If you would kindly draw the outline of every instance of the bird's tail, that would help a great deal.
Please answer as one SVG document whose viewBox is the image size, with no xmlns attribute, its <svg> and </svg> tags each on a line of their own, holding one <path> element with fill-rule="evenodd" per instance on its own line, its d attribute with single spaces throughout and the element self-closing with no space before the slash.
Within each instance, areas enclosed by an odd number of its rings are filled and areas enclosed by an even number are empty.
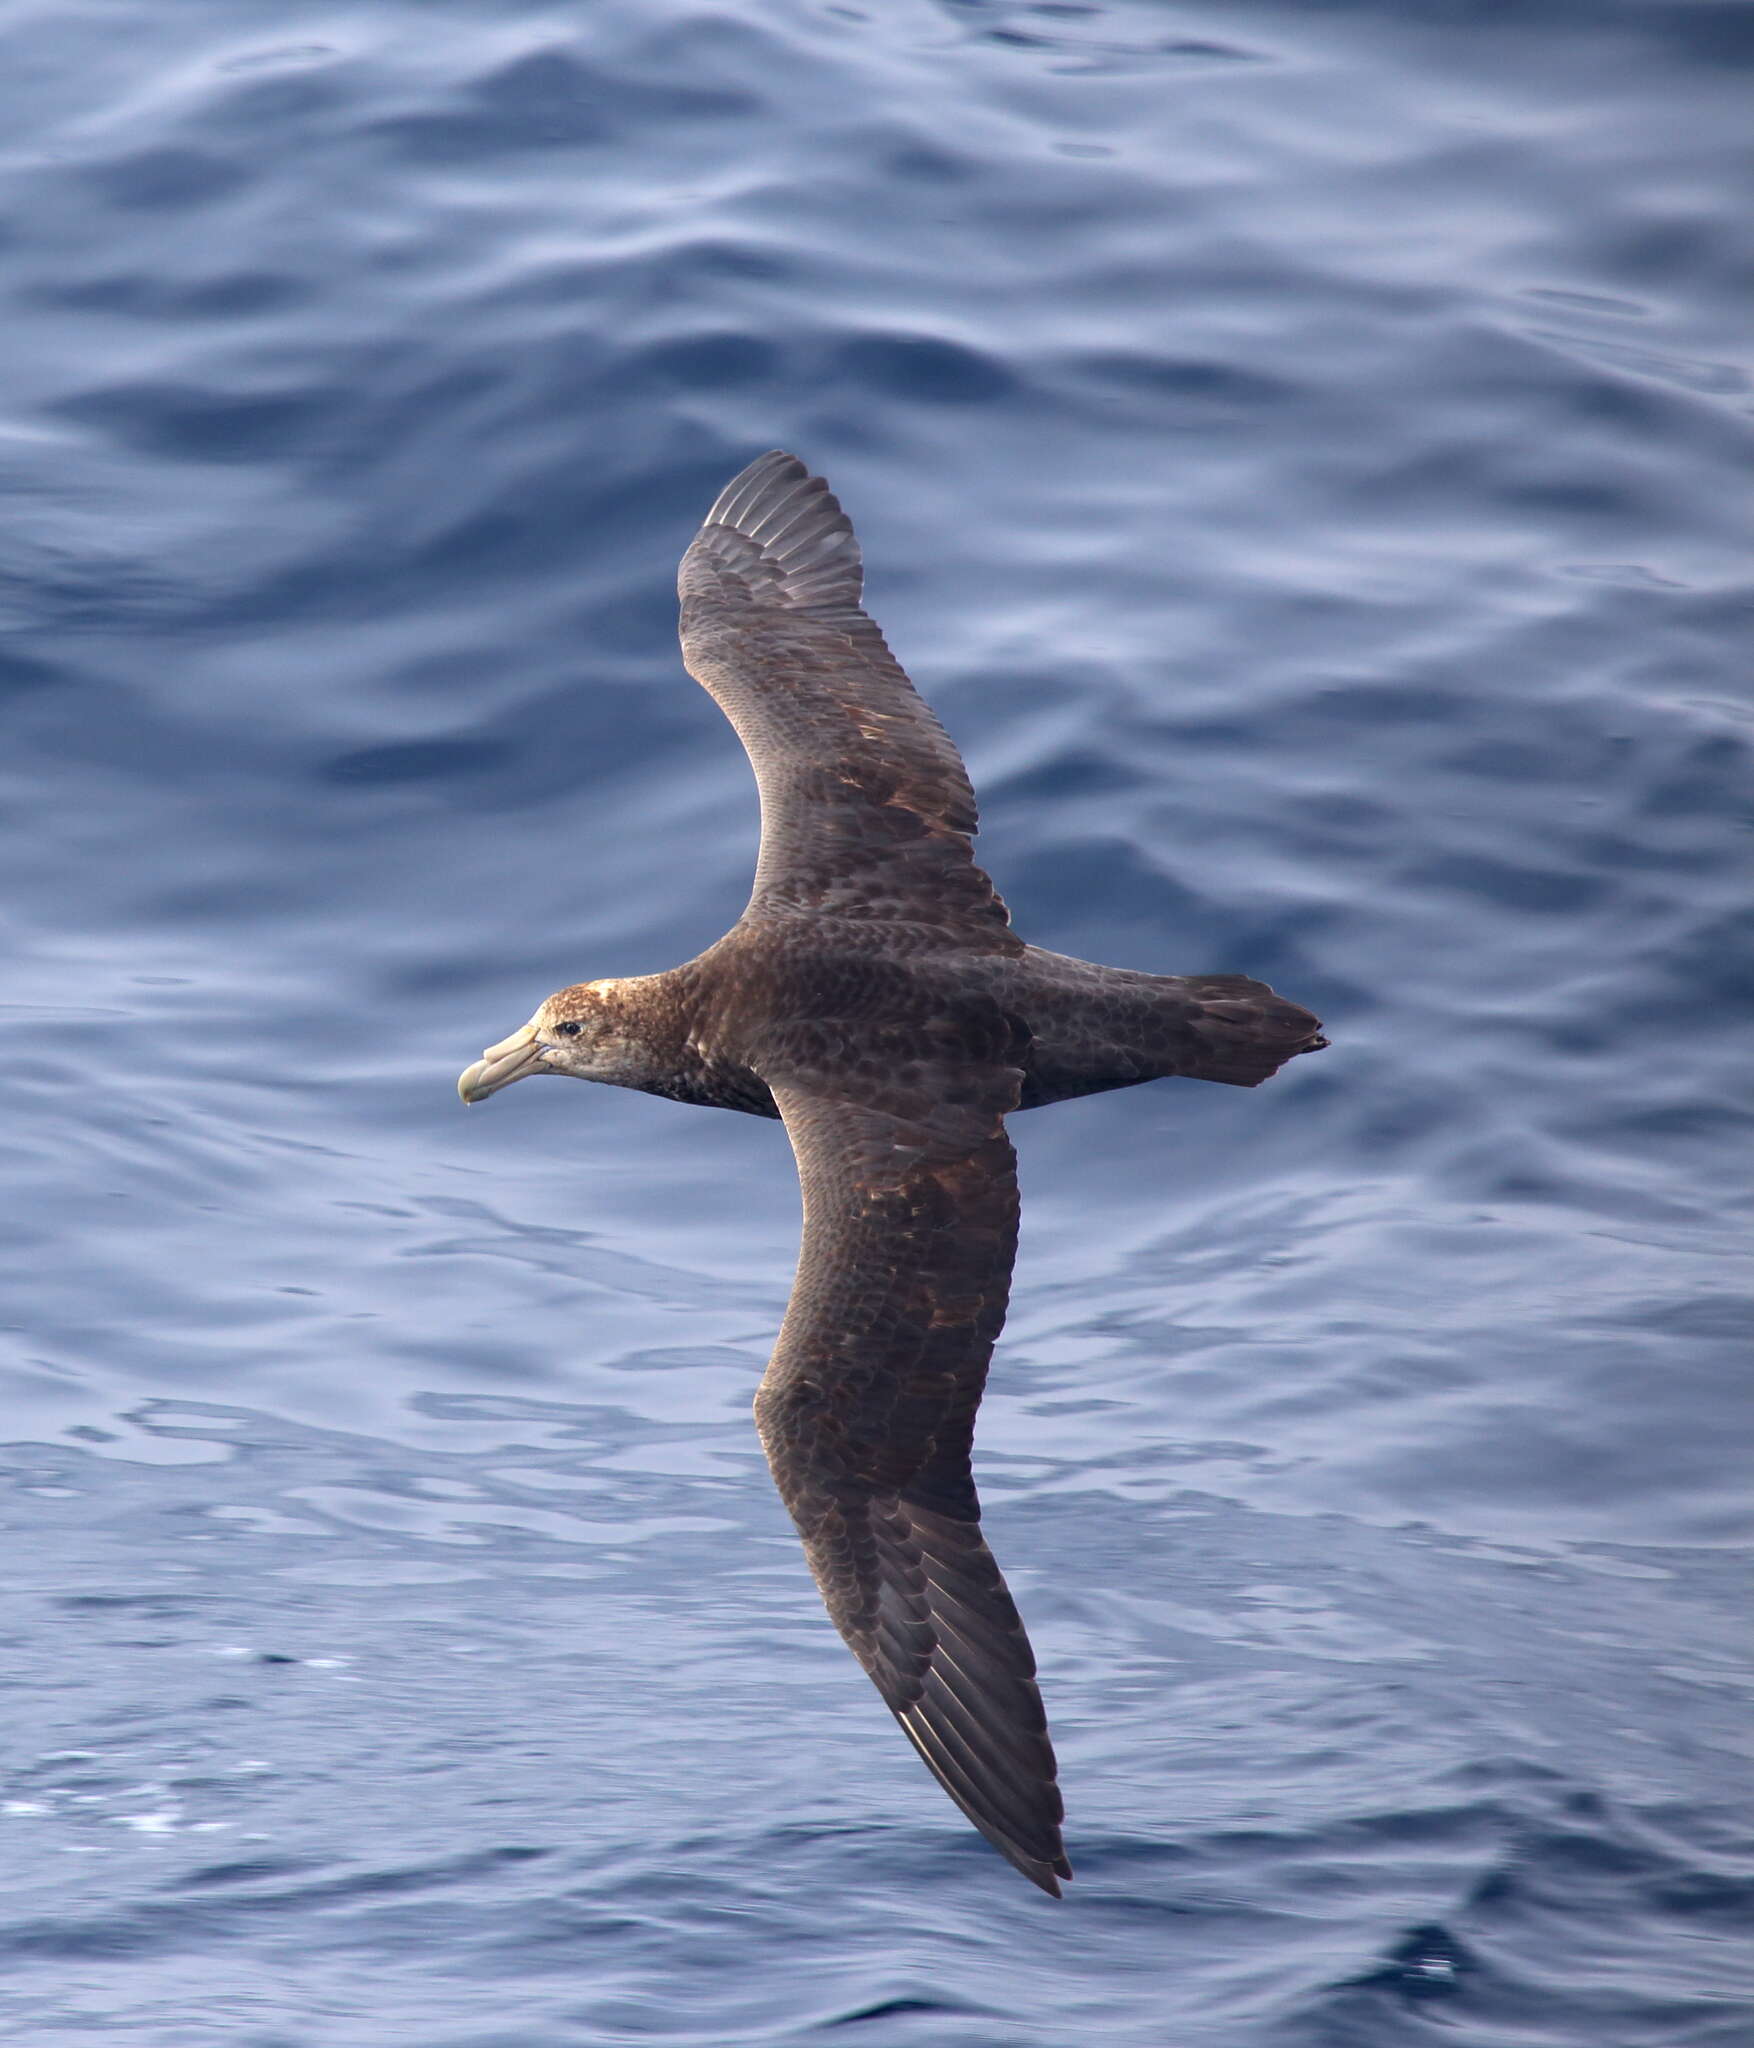
<svg viewBox="0 0 1754 2048">
<path fill-rule="evenodd" d="M 1278 995 L 1266 984 L 1238 975 L 1173 977 L 1179 993 L 1190 999 L 1194 1010 L 1184 1023 L 1194 1042 L 1192 1063 L 1178 1063 L 1175 1070 L 1190 1077 L 1253 1088 L 1268 1079 L 1291 1058 L 1327 1047 L 1318 1019 L 1310 1012 Z"/>
</svg>

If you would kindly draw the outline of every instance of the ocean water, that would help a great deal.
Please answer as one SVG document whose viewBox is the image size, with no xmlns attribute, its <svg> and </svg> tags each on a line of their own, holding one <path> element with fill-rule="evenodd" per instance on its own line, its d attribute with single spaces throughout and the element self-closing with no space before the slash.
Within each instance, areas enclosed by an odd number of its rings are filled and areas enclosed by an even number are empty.
<svg viewBox="0 0 1754 2048">
<path fill-rule="evenodd" d="M 1135 0 L 771 4 L 18 0 L 0 23 L 0 1006 L 6 1043 L 0 2014 L 10 2040 L 158 2048 L 554 2048 L 574 2044 L 908 2048 L 1743 2048 L 1754 2039 L 1748 1054 L 1754 989 L 1750 8 L 1723 0 L 1202 6 Z M 1334 1044 L 1255 1093 L 1172 1083 L 1019 1117 L 1025 1242 L 977 1453 L 991 1536 L 1030 1622 L 1061 1752 L 1075 1884 L 1057 1906 L 1009 1872 L 927 1781 L 821 1614 L 747 1413 L 789 1286 L 798 1196 L 780 1128 L 604 1090 L 524 1087 L 464 1115 L 454 1074 L 559 983 L 685 959 L 736 917 L 754 856 L 755 792 L 735 739 L 676 656 L 673 567 L 720 482 L 773 444 L 827 473 L 861 530 L 873 613 L 964 749 L 984 804 L 983 854 L 1027 937 L 1122 965 L 1255 973 L 1323 1014 Z"/>
</svg>

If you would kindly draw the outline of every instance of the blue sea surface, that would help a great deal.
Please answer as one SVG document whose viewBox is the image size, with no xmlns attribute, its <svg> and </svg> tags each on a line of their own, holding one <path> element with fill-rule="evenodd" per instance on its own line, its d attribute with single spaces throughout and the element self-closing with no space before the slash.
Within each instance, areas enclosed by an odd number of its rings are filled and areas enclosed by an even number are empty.
<svg viewBox="0 0 1754 2048">
<path fill-rule="evenodd" d="M 256 0 L 19 0 L 0 20 L 0 1015 L 6 1029 L 0 2024 L 18 2042 L 168 2048 L 739 2048 L 1747 2048 L 1754 2039 L 1754 1627 L 1750 1623 L 1754 914 L 1753 7 L 1716 0 L 1181 5 L 1181 0 L 392 1 L 271 10 Z M 464 1115 L 453 1077 L 562 982 L 668 967 L 711 942 L 743 906 L 758 822 L 748 764 L 674 645 L 674 564 L 721 482 L 776 444 L 828 474 L 861 531 L 873 614 L 964 750 L 985 810 L 981 852 L 1027 938 L 1118 965 L 1256 974 L 1322 1014 L 1334 1043 L 1255 1093 L 1174 1081 L 1018 1117 L 1025 1239 L 976 1451 L 990 1534 L 1030 1624 L 1060 1750 L 1076 1884 L 1056 1906 L 1000 1863 L 923 1774 L 823 1615 L 748 1415 L 791 1280 L 799 1198 L 782 1128 L 606 1089 L 525 1086 Z"/>
</svg>

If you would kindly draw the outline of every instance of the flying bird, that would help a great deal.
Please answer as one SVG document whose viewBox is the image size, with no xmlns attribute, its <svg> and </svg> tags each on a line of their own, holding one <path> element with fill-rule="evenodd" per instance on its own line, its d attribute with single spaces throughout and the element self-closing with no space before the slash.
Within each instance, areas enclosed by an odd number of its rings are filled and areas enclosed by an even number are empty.
<svg viewBox="0 0 1754 2048">
<path fill-rule="evenodd" d="M 737 729 L 760 786 L 761 838 L 752 896 L 734 928 L 696 959 L 661 974 L 582 982 L 561 990 L 459 1077 L 466 1104 L 532 1075 L 574 1076 L 784 1121 L 804 1196 L 802 1245 L 790 1302 L 754 1405 L 762 1446 L 831 1618 L 931 1773 L 980 1833 L 1044 1893 L 1069 1878 L 1054 1755 L 1024 1626 L 984 1535 L 970 1461 L 975 1416 L 1007 1304 L 1019 1222 L 1016 1162 L 1005 1119 L 1017 1110 L 1176 1075 L 1251 1087 L 1325 1042 L 1311 1013 L 1242 975 L 1162 976 L 1093 964 L 1026 945 L 972 851 L 977 809 L 963 760 L 861 606 L 862 558 L 850 523 L 826 484 L 788 453 L 765 453 L 726 485 L 683 558 L 678 579 L 685 663 Z"/>
</svg>

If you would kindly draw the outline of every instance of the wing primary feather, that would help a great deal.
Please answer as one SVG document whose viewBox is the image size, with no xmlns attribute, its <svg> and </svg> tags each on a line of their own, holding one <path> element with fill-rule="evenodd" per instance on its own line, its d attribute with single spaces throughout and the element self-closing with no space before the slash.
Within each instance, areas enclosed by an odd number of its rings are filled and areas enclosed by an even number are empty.
<svg viewBox="0 0 1754 2048">
<path fill-rule="evenodd" d="M 807 494 L 801 503 L 786 500 L 757 520 L 746 519 L 739 523 L 739 530 L 760 542 L 768 551 L 782 556 L 787 552 L 786 541 L 804 527 L 811 535 L 823 530 L 826 524 L 822 499 L 828 495 L 825 489 L 821 492 Z"/>
<path fill-rule="evenodd" d="M 951 1673 L 962 1676 L 940 1646 L 928 1669 L 918 1706 L 923 1711 L 928 1704 L 942 1719 L 956 1727 L 966 1748 L 981 1755 L 994 1771 L 1014 1773 L 1022 1766 L 1033 1766 L 1040 1735 L 1024 1737 L 989 1721 L 983 1724 L 978 1715 L 979 1692 L 975 1694 L 977 1705 L 972 1708 L 951 1683 Z"/>
<path fill-rule="evenodd" d="M 743 511 L 761 495 L 765 487 L 779 474 L 806 475 L 803 465 L 782 450 L 772 450 L 754 460 L 725 485 L 707 513 L 705 523 L 736 526 Z"/>
<path fill-rule="evenodd" d="M 791 606 L 830 602 L 858 603 L 863 586 L 860 551 L 849 519 L 824 480 L 811 474 L 796 458 L 777 450 L 757 459 L 725 487 L 707 514 L 698 546 L 710 542 L 715 532 L 735 533 L 780 572 L 767 600 Z M 821 575 L 820 589 L 809 575 L 813 569 Z"/>
<path fill-rule="evenodd" d="M 1057 1826 L 1052 1832 L 1052 1848 L 1034 1849 L 996 1808 L 989 1790 L 969 1776 L 947 1746 L 943 1731 L 929 1722 L 917 1707 L 897 1712 L 896 1719 L 925 1764 L 971 1823 L 1011 1864 L 1052 1897 L 1061 1896 L 1056 1877 L 1072 1877 L 1071 1869 L 1058 1845 Z"/>
</svg>

